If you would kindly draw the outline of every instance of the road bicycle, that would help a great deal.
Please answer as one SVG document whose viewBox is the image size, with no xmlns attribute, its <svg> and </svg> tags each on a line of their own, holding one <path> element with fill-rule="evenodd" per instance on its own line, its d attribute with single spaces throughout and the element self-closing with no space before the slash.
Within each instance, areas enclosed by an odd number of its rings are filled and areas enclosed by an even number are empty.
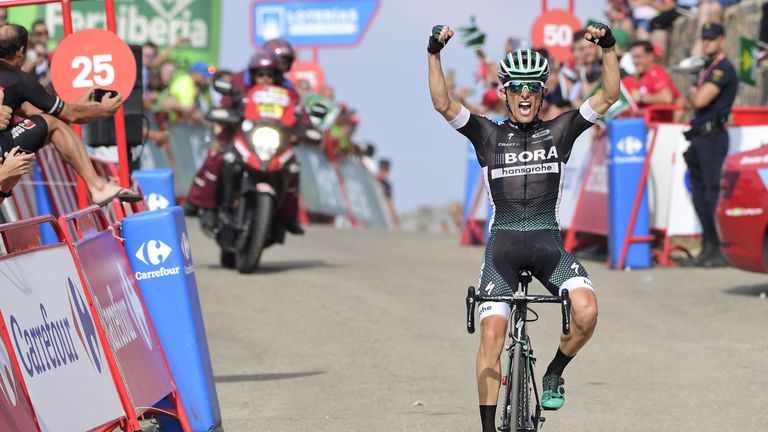
<svg viewBox="0 0 768 432">
<path fill-rule="evenodd" d="M 503 408 L 501 412 L 501 426 L 497 429 L 502 432 L 533 432 L 538 431 L 545 418 L 541 416 L 542 409 L 533 369 L 535 362 L 531 340 L 525 325 L 538 320 L 538 314 L 527 306 L 532 303 L 560 303 L 562 315 L 562 330 L 567 336 L 570 332 L 570 300 L 568 290 L 562 290 L 560 296 L 528 295 L 528 287 L 533 278 L 530 272 L 523 270 L 519 273 L 519 284 L 515 293 L 511 296 L 487 296 L 475 293 L 475 287 L 469 287 L 466 298 L 467 314 L 467 330 L 470 334 L 475 332 L 474 313 L 475 305 L 484 302 L 504 302 L 509 304 L 512 312 L 509 329 L 509 344 L 506 348 L 508 359 L 506 374 L 501 378 L 504 391 Z M 532 319 L 528 319 L 529 313 L 533 315 Z"/>
</svg>

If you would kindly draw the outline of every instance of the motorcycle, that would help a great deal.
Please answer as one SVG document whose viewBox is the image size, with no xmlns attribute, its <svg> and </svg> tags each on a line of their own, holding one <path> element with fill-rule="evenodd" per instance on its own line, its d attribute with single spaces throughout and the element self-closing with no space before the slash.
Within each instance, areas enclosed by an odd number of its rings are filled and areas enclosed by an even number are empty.
<svg viewBox="0 0 768 432">
<path fill-rule="evenodd" d="M 292 149 L 292 144 L 302 139 L 310 141 L 323 138 L 315 129 L 297 127 L 296 107 L 299 101 L 284 87 L 268 85 L 252 87 L 245 92 L 233 88 L 230 82 L 215 77 L 214 89 L 233 100 L 232 108 L 213 108 L 206 114 L 206 119 L 212 122 L 238 127 L 233 142 L 223 150 L 224 167 L 218 183 L 218 190 L 220 206 L 217 210 L 217 221 L 211 230 L 221 250 L 220 259 L 222 266 L 236 269 L 242 273 L 251 273 L 257 269 L 264 249 L 272 244 L 284 242 L 286 226 L 277 219 L 277 213 L 283 204 L 290 179 L 300 169 Z"/>
</svg>

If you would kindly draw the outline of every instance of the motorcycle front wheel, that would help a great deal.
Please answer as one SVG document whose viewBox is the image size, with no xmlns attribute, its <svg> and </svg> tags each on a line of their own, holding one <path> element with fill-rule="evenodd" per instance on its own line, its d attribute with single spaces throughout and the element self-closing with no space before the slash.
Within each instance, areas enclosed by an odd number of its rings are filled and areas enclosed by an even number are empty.
<svg viewBox="0 0 768 432">
<path fill-rule="evenodd" d="M 254 195 L 249 195 L 241 205 L 245 205 L 245 217 L 243 220 L 250 228 L 249 232 L 243 234 L 249 236 L 240 249 L 236 252 L 236 264 L 237 268 L 240 273 L 251 273 L 257 269 L 259 264 L 262 253 L 267 240 L 272 219 L 273 201 L 273 197 L 267 193 L 258 193 Z"/>
</svg>

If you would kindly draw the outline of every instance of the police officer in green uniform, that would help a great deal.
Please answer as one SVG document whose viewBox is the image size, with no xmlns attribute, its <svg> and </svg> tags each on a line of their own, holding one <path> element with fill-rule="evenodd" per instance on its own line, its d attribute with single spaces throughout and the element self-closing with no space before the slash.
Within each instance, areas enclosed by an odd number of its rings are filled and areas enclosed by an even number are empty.
<svg viewBox="0 0 768 432">
<path fill-rule="evenodd" d="M 725 124 L 730 114 L 738 88 L 738 78 L 734 67 L 725 54 L 725 28 L 717 23 L 704 24 L 701 35 L 706 62 L 693 84 L 688 90 L 686 101 L 686 108 L 694 110 L 691 127 L 685 134 L 691 144 L 684 157 L 689 169 L 691 179 L 693 204 L 701 225 L 703 241 L 701 253 L 687 264 L 702 267 L 721 267 L 728 264 L 720 251 L 720 244 L 715 225 L 715 214 L 719 190 L 722 166 L 729 147 L 729 138 Z"/>
</svg>

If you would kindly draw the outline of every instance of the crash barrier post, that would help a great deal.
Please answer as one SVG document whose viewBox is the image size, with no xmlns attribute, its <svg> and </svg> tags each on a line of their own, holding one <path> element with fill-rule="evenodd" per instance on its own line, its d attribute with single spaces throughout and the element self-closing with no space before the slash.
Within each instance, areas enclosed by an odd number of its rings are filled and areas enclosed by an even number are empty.
<svg viewBox="0 0 768 432">
<path fill-rule="evenodd" d="M 585 133 L 574 144 L 571 156 L 565 170 L 565 182 L 560 209 L 560 221 L 571 221 L 562 227 L 567 230 L 564 240 L 564 247 L 567 251 L 571 252 L 587 244 L 588 241 L 577 238 L 577 233 L 584 233 L 608 236 L 608 179 L 606 157 L 606 138 L 604 128 L 592 128 L 589 134 Z M 585 140 L 583 144 L 579 146 L 581 139 Z"/>
<path fill-rule="evenodd" d="M 489 203 L 485 185 L 484 174 L 479 165 L 475 149 L 471 142 L 466 143 L 467 151 L 464 203 L 463 210 L 463 217 L 460 242 L 461 245 L 476 245 L 483 244 L 485 241 L 484 229 L 490 221 L 489 214 Z"/>
<path fill-rule="evenodd" d="M 22 379 L 24 391 L 28 397 L 38 423 L 44 430 L 83 431 L 87 430 L 110 431 L 119 425 L 125 425 L 126 418 L 116 386 L 120 378 L 111 357 L 106 335 L 87 288 L 83 284 L 61 230 L 51 215 L 0 225 L 0 234 L 6 255 L 0 257 L 0 284 L 5 288 L 0 299 L 0 312 L 3 328 L 3 341 L 12 353 L 14 367 Z M 50 224 L 57 233 L 59 243 L 43 246 L 39 233 L 40 224 Z M 34 427 L 11 430 L 38 430 Z M 22 401 L 21 394 L 17 393 L 17 401 Z M 66 389 L 65 394 L 56 389 Z"/>
<path fill-rule="evenodd" d="M 195 278 L 190 246 L 182 209 L 175 207 L 127 216 L 122 222 L 126 248 L 135 276 L 158 335 L 193 430 L 198 431 L 209 431 L 221 426 L 221 418 Z"/>
<path fill-rule="evenodd" d="M 143 415 L 152 414 L 172 415 L 183 426 L 185 431 L 191 431 L 187 417 L 180 400 L 162 349 L 131 270 L 129 262 L 120 240 L 114 234 L 103 212 L 96 205 L 58 218 L 59 224 L 71 250 L 83 282 L 98 313 L 99 321 L 103 323 L 110 350 L 106 354 L 115 374 L 120 377 L 115 383 L 130 425 L 138 425 L 138 418 Z M 173 403 L 172 407 L 159 411 L 151 407 L 167 396 Z"/>
<path fill-rule="evenodd" d="M 638 185 L 644 184 L 647 177 L 649 164 L 646 164 L 646 143 L 647 131 L 644 119 L 614 119 L 607 124 L 607 134 L 610 142 L 608 167 L 609 189 L 608 199 L 609 225 L 608 247 L 610 267 L 614 269 L 622 269 L 626 266 L 633 268 L 646 268 L 650 267 L 651 243 L 654 238 L 649 232 L 647 193 L 633 195 L 625 192 L 638 190 Z"/>
<path fill-rule="evenodd" d="M 168 208 L 175 202 L 173 172 L 171 169 L 156 169 L 154 170 L 138 170 L 133 172 L 133 177 L 140 187 L 149 211 Z"/>
</svg>

